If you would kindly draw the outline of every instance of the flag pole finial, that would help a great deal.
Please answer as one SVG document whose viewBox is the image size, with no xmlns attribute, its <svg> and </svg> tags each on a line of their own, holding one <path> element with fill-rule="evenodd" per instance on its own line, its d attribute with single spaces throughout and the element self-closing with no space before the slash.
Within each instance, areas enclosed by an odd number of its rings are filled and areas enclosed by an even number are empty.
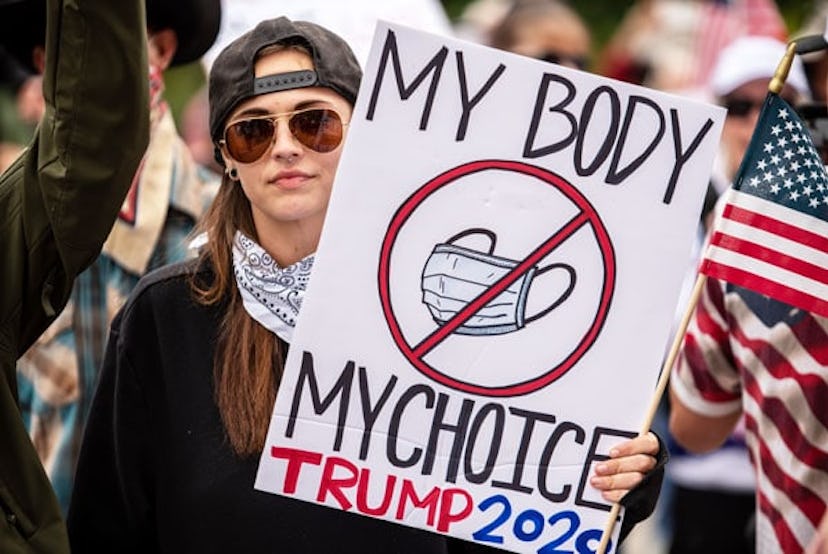
<svg viewBox="0 0 828 554">
<path fill-rule="evenodd" d="M 779 64 L 769 85 L 769 91 L 775 94 L 779 94 L 783 89 L 795 56 L 796 54 L 796 42 L 793 41 L 788 44 L 786 52 Z"/>
</svg>

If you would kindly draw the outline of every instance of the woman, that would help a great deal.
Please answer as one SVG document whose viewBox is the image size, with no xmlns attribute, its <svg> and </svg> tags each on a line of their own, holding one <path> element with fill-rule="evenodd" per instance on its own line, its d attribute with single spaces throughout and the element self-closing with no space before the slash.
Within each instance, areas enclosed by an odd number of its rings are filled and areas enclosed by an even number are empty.
<svg viewBox="0 0 828 554">
<path fill-rule="evenodd" d="M 254 242 L 278 263 L 277 272 L 303 272 L 312 264 L 341 150 L 345 126 L 350 119 L 362 73 L 351 51 L 339 37 L 316 25 L 281 18 L 264 22 L 226 48 L 214 63 L 210 79 L 210 126 L 220 162 L 227 168 L 221 189 L 202 226 L 209 239 L 198 262 L 168 267 L 143 280 L 113 324 L 106 359 L 82 448 L 69 520 L 70 536 L 75 552 L 373 552 L 418 553 L 461 552 L 478 547 L 445 537 L 254 490 L 253 483 L 290 337 L 289 317 L 276 327 L 276 336 L 247 313 L 234 271 L 242 251 Z M 656 465 L 657 440 L 651 434 L 624 444 L 595 485 L 615 501 Z"/>
</svg>

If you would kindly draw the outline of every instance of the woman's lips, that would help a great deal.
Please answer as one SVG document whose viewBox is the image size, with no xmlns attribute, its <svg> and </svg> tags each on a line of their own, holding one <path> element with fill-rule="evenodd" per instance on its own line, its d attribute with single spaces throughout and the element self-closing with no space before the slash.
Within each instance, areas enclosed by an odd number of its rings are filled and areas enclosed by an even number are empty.
<svg viewBox="0 0 828 554">
<path fill-rule="evenodd" d="M 299 171 L 283 171 L 276 174 L 273 178 L 268 181 L 269 184 L 272 184 L 282 188 L 297 188 L 310 178 L 309 174 Z"/>
</svg>

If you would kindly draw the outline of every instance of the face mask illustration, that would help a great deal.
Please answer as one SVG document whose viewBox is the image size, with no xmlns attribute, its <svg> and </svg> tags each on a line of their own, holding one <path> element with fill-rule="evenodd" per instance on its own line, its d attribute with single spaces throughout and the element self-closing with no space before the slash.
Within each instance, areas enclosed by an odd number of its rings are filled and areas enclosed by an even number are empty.
<svg viewBox="0 0 828 554">
<path fill-rule="evenodd" d="M 422 300 L 437 323 L 443 325 L 450 320 L 469 303 L 518 266 L 520 262 L 494 255 L 497 235 L 488 229 L 472 228 L 459 233 L 444 243 L 436 245 L 424 266 L 421 282 Z M 513 332 L 546 315 L 565 301 L 571 295 L 576 283 L 576 273 L 572 266 L 562 263 L 554 263 L 540 269 L 533 265 L 506 289 L 465 321 L 454 332 L 465 335 L 495 335 Z M 529 316 L 525 314 L 528 295 L 532 280 L 545 273 L 556 269 L 566 271 L 569 278 L 569 286 L 554 302 L 536 314 Z M 459 239 L 475 234 L 487 236 L 490 241 L 489 252 L 482 252 L 454 244 Z"/>
</svg>

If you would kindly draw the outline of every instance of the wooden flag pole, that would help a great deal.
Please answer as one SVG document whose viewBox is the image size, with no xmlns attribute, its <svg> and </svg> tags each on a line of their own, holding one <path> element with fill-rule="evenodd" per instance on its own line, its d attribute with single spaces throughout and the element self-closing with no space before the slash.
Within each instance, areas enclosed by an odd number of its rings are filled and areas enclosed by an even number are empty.
<svg viewBox="0 0 828 554">
<path fill-rule="evenodd" d="M 639 434 L 641 436 L 649 432 L 659 404 L 668 382 L 671 369 L 679 352 L 685 333 L 695 309 L 706 281 L 706 275 L 699 273 L 683 316 L 675 335 L 669 352 L 663 364 L 650 406 L 646 415 Z M 609 541 L 621 507 L 620 503 L 614 503 L 611 510 L 596 554 L 605 554 Z"/>
<path fill-rule="evenodd" d="M 690 320 L 697 304 L 706 281 L 706 274 L 699 273 L 686 309 L 675 335 L 669 352 L 662 367 L 652 401 L 639 434 L 641 436 L 648 433 L 669 379 L 670 372 L 677 356 Z M 769 92 L 778 95 L 783 89 L 795 56 L 797 47 L 796 42 L 792 40 L 788 45 L 785 54 L 777 67 L 774 75 L 769 84 Z M 613 505 L 596 554 L 605 554 L 611 534 L 618 517 L 621 507 L 619 503 Z"/>
</svg>

